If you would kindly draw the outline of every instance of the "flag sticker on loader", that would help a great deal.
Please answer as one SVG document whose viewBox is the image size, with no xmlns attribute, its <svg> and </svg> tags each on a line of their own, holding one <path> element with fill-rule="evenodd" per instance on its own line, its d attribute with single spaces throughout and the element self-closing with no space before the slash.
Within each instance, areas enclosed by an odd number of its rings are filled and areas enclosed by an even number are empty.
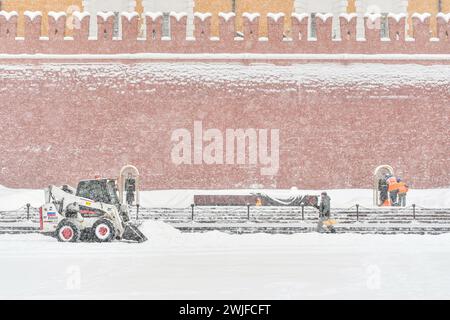
<svg viewBox="0 0 450 320">
<path fill-rule="evenodd" d="M 50 218 L 55 218 L 56 216 L 56 212 L 52 211 L 48 211 L 47 213 L 47 217 Z"/>
</svg>

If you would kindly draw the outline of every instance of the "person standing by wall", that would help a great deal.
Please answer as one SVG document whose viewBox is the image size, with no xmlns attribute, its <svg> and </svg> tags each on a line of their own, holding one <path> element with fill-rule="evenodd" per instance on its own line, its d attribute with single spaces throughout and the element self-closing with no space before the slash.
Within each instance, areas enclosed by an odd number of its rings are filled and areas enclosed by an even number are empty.
<svg viewBox="0 0 450 320">
<path fill-rule="evenodd" d="M 398 197 L 398 206 L 406 207 L 406 196 L 409 189 L 405 182 L 399 178 L 397 179 Z"/>
<path fill-rule="evenodd" d="M 319 217 L 326 218 L 330 218 L 330 205 L 331 199 L 327 194 L 326 192 L 322 192 L 321 195 L 321 201 L 319 207 L 319 213 L 320 211 Z"/>
<path fill-rule="evenodd" d="M 397 178 L 394 176 L 389 176 L 386 181 L 387 182 L 389 195 L 391 202 L 391 206 L 397 206 L 397 202 L 398 188 Z"/>
<path fill-rule="evenodd" d="M 131 173 L 129 173 L 127 179 L 125 180 L 126 200 L 127 204 L 131 206 L 133 203 L 135 199 L 135 196 L 134 196 L 136 189 L 136 181 L 133 177 Z"/>
<path fill-rule="evenodd" d="M 380 205 L 383 206 L 390 205 L 390 203 L 388 200 L 388 186 L 386 181 L 386 177 L 385 176 L 381 178 L 380 178 L 378 182 L 378 188 L 380 200 Z"/>
<path fill-rule="evenodd" d="M 330 218 L 331 204 L 331 199 L 327 194 L 327 192 L 322 192 L 321 195 L 321 200 L 320 204 L 315 207 L 319 209 L 319 220 L 317 228 L 318 233 L 319 232 L 330 232 L 334 233 L 335 231 L 332 225 L 328 224 L 325 228 L 325 224 L 324 222 L 329 220 Z"/>
</svg>

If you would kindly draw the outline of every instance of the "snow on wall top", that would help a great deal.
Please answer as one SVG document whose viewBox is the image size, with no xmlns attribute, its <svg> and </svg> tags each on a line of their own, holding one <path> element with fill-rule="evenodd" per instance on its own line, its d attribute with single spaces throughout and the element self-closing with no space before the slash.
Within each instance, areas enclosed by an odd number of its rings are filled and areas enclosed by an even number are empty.
<svg viewBox="0 0 450 320">
<path fill-rule="evenodd" d="M 121 13 L 121 16 L 125 17 L 128 21 L 130 21 L 134 18 L 140 17 L 138 16 L 140 15 L 136 12 L 126 12 L 126 11 Z"/>
<path fill-rule="evenodd" d="M 17 17 L 18 15 L 19 14 L 15 11 L 7 12 L 2 10 L 1 12 L 0 10 L 0 16 L 3 17 L 7 20 L 8 20 L 13 17 Z"/>
<path fill-rule="evenodd" d="M 43 14 L 39 11 L 25 11 L 23 15 L 27 17 L 32 21 L 38 17 L 41 17 L 42 15 Z"/>
<path fill-rule="evenodd" d="M 448 24 L 450 21 L 450 13 L 445 14 L 443 13 L 439 13 L 437 16 L 438 19 L 442 19 Z"/>
<path fill-rule="evenodd" d="M 73 11 L 73 16 L 75 17 L 80 21 L 82 21 L 85 17 L 89 17 L 90 15 L 90 13 L 85 11 L 81 12 L 79 11 L 75 11 L 74 13 Z"/>
<path fill-rule="evenodd" d="M 364 17 L 369 19 L 370 21 L 374 22 L 381 18 L 382 17 L 380 13 L 366 13 Z"/>
<path fill-rule="evenodd" d="M 61 12 L 50 11 L 48 14 L 49 17 L 52 17 L 56 20 L 54 21 L 58 21 L 61 17 L 65 17 L 67 15 L 66 12 L 61 11 Z"/>
<path fill-rule="evenodd" d="M 145 15 L 145 17 L 149 17 L 150 18 L 154 21 L 159 18 L 164 16 L 162 12 L 147 12 L 143 15 Z"/>
<path fill-rule="evenodd" d="M 286 15 L 285 14 L 281 12 L 277 12 L 279 13 L 269 13 L 268 12 L 267 17 L 272 19 L 273 21 L 277 22 L 282 18 Z"/>
<path fill-rule="evenodd" d="M 199 20 L 204 21 L 209 18 L 213 16 L 212 15 L 211 13 L 205 13 L 195 12 L 194 15 L 195 17 L 201 19 Z"/>
<path fill-rule="evenodd" d="M 294 13 L 296 12 L 292 13 L 291 17 L 294 19 L 295 19 L 300 22 L 309 18 L 309 14 L 305 13 Z"/>
<path fill-rule="evenodd" d="M 379 20 L 382 16 L 378 14 L 366 15 L 373 24 L 364 24 L 366 39 L 361 39 L 351 36 L 335 39 L 331 36 L 332 30 L 329 24 L 330 20 L 337 20 L 343 35 L 356 35 L 356 24 L 350 22 L 358 18 L 353 14 L 334 16 L 330 14 L 317 14 L 315 19 L 320 22 L 316 26 L 317 39 L 312 39 L 307 20 L 312 18 L 307 14 L 296 13 L 286 19 L 293 21 L 291 30 L 285 30 L 282 14 L 270 13 L 263 17 L 258 13 L 246 13 L 235 19 L 242 19 L 251 22 L 251 26 L 244 25 L 244 30 L 238 30 L 234 24 L 226 23 L 236 14 L 232 13 L 220 13 L 220 37 L 211 37 L 211 30 L 208 26 L 210 13 L 196 13 L 195 28 L 200 28 L 200 32 L 194 32 L 197 38 L 187 37 L 187 13 L 170 12 L 170 16 L 175 19 L 176 27 L 171 30 L 170 38 L 163 38 L 161 30 L 163 23 L 160 12 L 153 13 L 149 12 L 145 13 L 146 32 L 146 36 L 140 37 L 138 29 L 130 27 L 131 20 L 138 15 L 134 12 L 125 12 L 121 13 L 127 22 L 122 24 L 121 39 L 108 36 L 99 38 L 89 37 L 89 24 L 97 22 L 102 33 L 97 35 L 112 35 L 114 26 L 103 23 L 115 15 L 111 12 L 99 12 L 96 19 L 86 21 L 73 30 L 73 37 L 42 37 L 40 24 L 46 19 L 37 20 L 41 13 L 28 11 L 24 14 L 30 18 L 25 20 L 25 38 L 16 38 L 17 20 L 9 19 L 17 14 L 2 11 L 0 17 L 0 41 L 0 54 L 32 54 L 36 53 L 63 54 L 86 54 L 153 53 L 297 53 L 353 53 L 376 54 L 391 53 L 419 54 L 434 54 L 450 52 L 450 15 L 440 14 L 432 17 L 428 14 L 412 15 L 415 21 L 413 25 L 414 37 L 421 41 L 409 41 L 405 32 L 401 32 L 401 22 L 407 15 L 390 14 L 389 18 L 399 23 L 392 25 L 394 32 L 389 32 L 389 38 L 382 41 Z M 266 38 L 256 37 L 262 18 L 269 22 L 270 27 Z M 438 38 L 431 38 L 429 17 L 437 22 Z M 66 24 L 51 26 L 57 35 L 66 35 Z M 84 12 L 78 12 L 73 14 L 81 21 L 91 14 Z M 63 15 L 53 12 L 48 14 L 57 20 Z M 240 33 L 244 36 L 236 39 L 236 33 Z M 127 45 L 123 45 L 120 41 L 126 41 Z M 2 24 L 8 25 L 3 29 Z"/>
<path fill-rule="evenodd" d="M 421 13 L 423 14 L 418 13 L 414 13 L 412 16 L 413 20 L 415 18 L 420 20 L 422 23 L 425 22 L 426 19 L 431 18 L 431 14 L 429 13 Z"/>
<path fill-rule="evenodd" d="M 101 18 L 104 22 L 105 21 L 112 17 L 116 17 L 115 16 L 114 12 L 110 11 L 106 11 L 108 12 L 99 12 L 97 13 L 97 17 Z"/>
<path fill-rule="evenodd" d="M 236 16 L 237 15 L 233 12 L 220 12 L 219 15 L 219 17 L 223 18 L 225 21 L 229 21 L 232 18 Z"/>
<path fill-rule="evenodd" d="M 239 63 L 188 63 L 184 64 L 165 62 L 157 64 L 149 63 L 136 63 L 129 65 L 118 63 L 107 64 L 95 63 L 78 64 L 64 63 L 42 63 L 39 68 L 40 72 L 36 72 L 36 67 L 32 65 L 20 64 L 0 64 L 0 78 L 31 81 L 38 80 L 42 77 L 51 79 L 51 72 L 59 72 L 70 78 L 76 73 L 81 81 L 99 78 L 98 87 L 105 86 L 114 86 L 117 78 L 133 83 L 154 83 L 161 82 L 181 86 L 196 83 L 210 87 L 221 88 L 225 85 L 241 87 L 245 90 L 247 85 L 262 83 L 272 85 L 292 83 L 321 88 L 341 86 L 345 88 L 354 85 L 367 88 L 378 87 L 389 87 L 412 86 L 416 87 L 439 86 L 450 87 L 450 65 L 436 65 L 426 66 L 415 64 L 390 65 L 379 63 L 354 63 L 346 65 L 335 63 L 320 63 L 296 64 L 285 66 L 277 66 L 270 64 L 258 64 L 246 66 Z M 277 90 L 274 86 L 266 90 Z M 112 79 L 110 84 L 107 79 Z"/>
<path fill-rule="evenodd" d="M 357 18 L 357 14 L 355 13 L 342 13 L 338 16 L 344 18 L 345 20 L 350 21 L 353 19 Z"/>
<path fill-rule="evenodd" d="M 331 13 L 324 14 L 320 13 L 318 13 L 316 14 L 317 18 L 318 18 L 324 22 L 325 22 L 329 19 L 333 18 L 333 14 Z"/>
<path fill-rule="evenodd" d="M 254 13 L 244 12 L 243 15 L 243 17 L 247 18 L 248 20 L 252 22 L 256 19 L 260 17 L 260 14 L 258 13 Z"/>
<path fill-rule="evenodd" d="M 394 13 L 390 13 L 389 12 L 388 17 L 393 19 L 398 22 L 402 19 L 406 19 L 407 17 L 408 16 L 404 13 L 400 13 L 398 14 Z"/>
<path fill-rule="evenodd" d="M 189 15 L 185 12 L 170 12 L 170 16 L 175 18 L 177 21 L 181 21 L 181 19 L 188 16 Z"/>
</svg>

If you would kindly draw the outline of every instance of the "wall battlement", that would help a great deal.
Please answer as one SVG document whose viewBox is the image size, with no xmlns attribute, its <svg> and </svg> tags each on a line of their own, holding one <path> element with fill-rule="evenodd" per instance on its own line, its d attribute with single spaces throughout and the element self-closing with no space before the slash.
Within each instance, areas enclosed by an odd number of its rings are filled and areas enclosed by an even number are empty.
<svg viewBox="0 0 450 320">
<path fill-rule="evenodd" d="M 187 37 L 187 15 L 183 13 L 170 13 L 170 37 L 163 37 L 163 17 L 161 13 L 145 13 L 145 36 L 140 38 L 140 16 L 136 13 L 125 12 L 120 15 L 121 27 L 120 37 L 114 37 L 114 21 L 115 17 L 113 13 L 97 13 L 97 37 L 89 37 L 90 19 L 91 15 L 86 12 L 77 12 L 69 17 L 64 13 L 50 12 L 48 19 L 48 37 L 41 36 L 42 15 L 38 12 L 25 12 L 25 32 L 23 38 L 17 37 L 17 12 L 0 12 L 0 54 L 111 54 L 134 53 L 288 53 L 334 54 L 338 53 L 361 54 L 445 54 L 450 52 L 450 14 L 441 14 L 434 16 L 427 14 L 412 14 L 413 37 L 409 38 L 405 31 L 408 17 L 404 14 L 388 16 L 389 38 L 381 38 L 381 16 L 376 14 L 364 16 L 365 38 L 357 39 L 357 14 L 342 14 L 339 18 L 341 39 L 333 38 L 332 26 L 334 17 L 330 14 L 318 14 L 315 18 L 316 38 L 310 37 L 309 24 L 310 15 L 293 13 L 291 17 L 280 14 L 269 14 L 265 17 L 247 13 L 243 15 L 243 30 L 236 30 L 235 15 L 231 13 L 219 15 L 220 23 L 219 37 L 211 37 L 211 14 L 196 13 L 194 19 L 194 37 Z M 259 37 L 259 24 L 262 19 L 267 19 L 268 29 L 268 37 Z M 431 37 L 431 19 L 437 19 L 437 37 Z M 291 19 L 291 28 L 289 36 L 284 33 L 285 19 Z M 71 37 L 66 36 L 68 28 L 73 28 Z M 237 36 L 237 31 L 242 31 L 242 36 Z"/>
</svg>

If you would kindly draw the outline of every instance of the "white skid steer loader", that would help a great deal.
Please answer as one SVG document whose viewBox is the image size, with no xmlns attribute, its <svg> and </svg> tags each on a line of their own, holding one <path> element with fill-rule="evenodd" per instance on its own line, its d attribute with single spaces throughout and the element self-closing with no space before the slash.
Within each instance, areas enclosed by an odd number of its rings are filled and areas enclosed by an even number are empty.
<svg viewBox="0 0 450 320">
<path fill-rule="evenodd" d="M 40 232 L 56 237 L 61 242 L 91 241 L 104 242 L 109 242 L 113 240 L 127 240 L 139 242 L 143 242 L 147 240 L 144 234 L 138 229 L 136 225 L 131 223 L 129 216 L 129 206 L 121 203 L 119 199 L 116 179 L 97 179 L 80 181 L 76 189 L 66 185 L 61 187 L 51 186 L 45 189 L 45 203 L 40 209 Z"/>
</svg>

